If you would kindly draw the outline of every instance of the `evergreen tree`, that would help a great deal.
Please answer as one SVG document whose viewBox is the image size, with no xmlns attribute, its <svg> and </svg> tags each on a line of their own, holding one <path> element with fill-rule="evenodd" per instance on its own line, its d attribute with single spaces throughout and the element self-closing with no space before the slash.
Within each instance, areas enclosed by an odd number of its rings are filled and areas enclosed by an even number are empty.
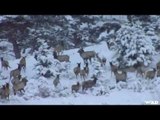
<svg viewBox="0 0 160 120">
<path fill-rule="evenodd" d="M 152 41 L 145 35 L 144 31 L 143 31 L 141 26 L 135 24 L 134 26 L 124 26 L 118 31 L 116 41 L 116 46 L 119 54 L 117 56 L 117 60 L 119 63 L 121 67 L 129 66 L 133 66 L 140 63 L 144 63 L 145 65 L 149 65 L 147 64 L 151 63 L 151 55 L 153 55 L 155 51 L 153 45 L 152 46 Z"/>
<path fill-rule="evenodd" d="M 159 37 L 155 34 L 155 32 L 154 28 L 150 27 L 149 27 L 146 32 L 146 36 L 152 41 L 153 45 L 154 46 L 156 51 L 160 50 L 160 41 Z"/>
<path fill-rule="evenodd" d="M 35 68 L 37 72 L 38 77 L 43 76 L 46 78 L 51 78 L 49 77 L 53 76 L 53 71 L 51 67 L 52 66 L 52 62 L 50 60 L 51 58 L 49 56 L 50 52 L 49 51 L 49 47 L 47 43 L 46 44 L 45 40 L 41 39 L 38 39 L 38 44 L 39 42 L 40 46 L 37 53 L 37 62 L 38 62 L 35 67 Z"/>
</svg>

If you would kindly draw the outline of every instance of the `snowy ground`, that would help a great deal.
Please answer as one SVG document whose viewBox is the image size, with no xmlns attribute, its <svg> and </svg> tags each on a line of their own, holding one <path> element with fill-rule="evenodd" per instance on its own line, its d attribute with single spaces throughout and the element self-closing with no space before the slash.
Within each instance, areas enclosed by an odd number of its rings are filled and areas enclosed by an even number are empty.
<svg viewBox="0 0 160 120">
<path fill-rule="evenodd" d="M 145 105 L 147 101 L 158 101 L 160 105 L 160 78 L 156 78 L 152 81 L 148 81 L 139 77 L 135 77 L 135 73 L 129 73 L 128 76 L 127 83 L 119 82 L 121 83 L 116 84 L 114 75 L 111 76 L 110 67 L 108 62 L 111 61 L 114 54 L 114 52 L 110 51 L 107 46 L 105 42 L 100 43 L 102 44 L 90 46 L 84 49 L 87 50 L 94 50 L 99 53 L 100 57 L 107 57 L 107 62 L 106 66 L 100 68 L 100 64 L 99 64 L 96 59 L 89 65 L 90 73 L 87 79 L 89 79 L 92 75 L 97 73 L 97 69 L 96 71 L 95 68 L 99 69 L 100 73 L 96 86 L 91 89 L 86 91 L 85 93 L 81 90 L 77 93 L 71 93 L 71 86 L 78 81 L 83 82 L 79 77 L 77 80 L 73 72 L 73 68 L 76 67 L 78 62 L 81 62 L 81 69 L 84 65 L 82 59 L 78 53 L 77 54 L 78 49 L 69 50 L 64 52 L 63 54 L 69 54 L 71 63 L 63 63 L 57 66 L 53 66 L 53 69 L 66 68 L 67 66 L 67 71 L 62 71 L 60 77 L 60 84 L 56 89 L 53 85 L 54 78 L 50 79 L 41 78 L 39 79 L 35 78 L 36 71 L 34 69 L 34 65 L 37 63 L 33 56 L 27 56 L 27 67 L 26 72 L 22 72 L 22 76 L 26 76 L 29 81 L 25 88 L 25 92 L 22 96 L 21 94 L 13 95 L 13 91 L 11 90 L 10 100 L 0 100 L 0 105 L 25 104 L 30 105 L 34 104 L 39 105 L 49 104 L 58 105 Z M 0 81 L 0 86 L 5 83 L 9 81 L 9 74 L 10 70 L 17 68 L 17 64 L 19 60 L 9 61 L 11 69 L 7 70 L 1 70 L 1 76 L 3 76 Z M 152 58 L 154 59 L 153 66 L 160 60 L 160 55 L 157 55 Z M 100 94 L 99 90 L 103 90 L 103 94 Z M 51 55 L 50 58 L 54 61 L 53 57 Z"/>
</svg>

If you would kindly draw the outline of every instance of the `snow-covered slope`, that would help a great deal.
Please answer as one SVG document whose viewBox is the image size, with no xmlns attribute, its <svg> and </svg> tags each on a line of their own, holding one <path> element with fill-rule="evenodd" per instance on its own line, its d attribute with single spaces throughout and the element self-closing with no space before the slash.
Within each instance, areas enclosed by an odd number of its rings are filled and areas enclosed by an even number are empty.
<svg viewBox="0 0 160 120">
<path fill-rule="evenodd" d="M 109 61 L 111 61 L 114 54 L 114 52 L 109 50 L 107 46 L 106 42 L 102 42 L 98 45 L 93 45 L 83 49 L 86 50 L 93 50 L 99 53 L 99 57 L 104 57 L 108 60 L 106 66 L 101 67 L 96 58 L 92 63 L 89 63 L 89 67 L 90 71 L 89 75 L 86 80 L 89 80 L 93 74 L 99 74 L 98 80 L 96 86 L 83 93 L 81 89 L 78 93 L 71 93 L 71 86 L 79 81 L 81 84 L 83 80 L 79 76 L 77 80 L 73 71 L 73 70 L 77 65 L 77 63 L 81 62 L 81 68 L 84 66 L 83 61 L 78 52 L 77 53 L 78 49 L 73 49 L 62 52 L 70 56 L 70 63 L 65 63 L 55 66 L 53 63 L 53 70 L 55 69 L 64 68 L 60 74 L 60 84 L 55 88 L 53 84 L 54 77 L 50 79 L 48 79 L 41 77 L 38 80 L 36 77 L 36 72 L 34 68 L 37 61 L 35 60 L 33 56 L 27 56 L 27 67 L 26 72 L 22 71 L 22 76 L 26 76 L 28 80 L 27 86 L 25 88 L 25 94 L 20 94 L 14 95 L 11 88 L 10 100 L 4 100 L 0 99 L 0 105 L 9 104 L 41 104 L 39 105 L 48 104 L 52 104 L 73 105 L 71 104 L 78 105 L 105 105 L 103 104 L 110 105 L 119 105 L 123 104 L 126 105 L 145 104 L 145 101 L 158 101 L 160 98 L 160 78 L 155 78 L 154 80 L 150 81 L 135 76 L 135 73 L 129 73 L 128 76 L 127 83 L 120 82 L 116 84 L 114 75 L 111 76 Z M 9 61 L 11 67 L 8 71 L 1 69 L 1 76 L 3 76 L 0 81 L 0 86 L 5 83 L 9 81 L 9 72 L 14 69 L 17 68 L 17 64 L 19 60 Z M 155 61 L 154 65 L 160 59 L 159 55 L 155 55 Z M 54 60 L 51 53 L 50 59 L 53 59 L 54 64 Z"/>
</svg>

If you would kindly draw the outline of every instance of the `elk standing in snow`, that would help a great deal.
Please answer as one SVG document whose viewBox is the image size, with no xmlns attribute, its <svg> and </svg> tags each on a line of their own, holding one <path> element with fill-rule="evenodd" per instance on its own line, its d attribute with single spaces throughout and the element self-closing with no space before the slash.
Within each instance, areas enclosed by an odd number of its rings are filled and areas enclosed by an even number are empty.
<svg viewBox="0 0 160 120">
<path fill-rule="evenodd" d="M 3 98 L 7 99 L 7 97 L 9 101 L 10 90 L 9 87 L 9 83 L 6 83 L 6 84 L 1 87 L 3 88 L 0 88 L 0 95 L 3 100 Z"/>
<path fill-rule="evenodd" d="M 21 66 L 22 65 L 18 64 L 18 68 L 11 71 L 10 74 L 10 80 L 13 76 L 15 78 L 20 75 L 21 71 Z"/>
<path fill-rule="evenodd" d="M 89 71 L 88 62 L 87 64 L 86 62 L 85 71 L 88 77 Z"/>
<path fill-rule="evenodd" d="M 19 65 L 20 63 L 21 69 L 22 67 L 25 71 L 26 67 L 26 55 L 25 57 L 21 57 L 23 58 L 21 59 Z"/>
<path fill-rule="evenodd" d="M 89 88 L 93 87 L 93 85 L 94 87 L 97 81 L 98 80 L 96 76 L 91 77 L 93 78 L 93 80 L 89 80 L 85 81 L 82 82 L 82 89 L 83 91 L 88 89 Z"/>
<path fill-rule="evenodd" d="M 145 72 L 145 79 L 153 79 L 154 78 L 156 73 L 156 69 L 154 67 L 153 70 L 149 70 Z"/>
<path fill-rule="evenodd" d="M 72 85 L 71 90 L 72 88 L 72 94 L 75 90 L 75 92 L 79 92 L 78 91 L 80 88 L 80 83 L 78 81 L 76 85 Z"/>
<path fill-rule="evenodd" d="M 118 81 L 122 81 L 126 82 L 127 76 L 127 72 L 122 71 L 120 70 L 116 70 L 114 73 L 114 74 L 116 78 L 116 83 L 120 82 Z"/>
<path fill-rule="evenodd" d="M 157 77 L 160 77 L 160 69 L 157 69 Z"/>
<path fill-rule="evenodd" d="M 160 61 L 156 64 L 158 70 L 159 68 L 160 70 Z"/>
<path fill-rule="evenodd" d="M 117 71 L 118 67 L 118 66 L 115 65 L 114 66 L 112 62 L 108 62 L 110 63 L 111 71 L 111 77 L 112 75 L 112 71 L 113 73 Z"/>
<path fill-rule="evenodd" d="M 69 56 L 67 55 L 57 55 L 57 52 L 55 50 L 53 53 L 54 59 L 56 59 L 60 61 L 61 62 L 69 62 Z"/>
<path fill-rule="evenodd" d="M 14 94 L 15 96 L 18 90 L 19 91 L 22 93 L 22 91 L 25 92 L 24 88 L 27 84 L 28 80 L 25 78 L 22 79 L 22 80 L 15 84 L 13 84 L 13 88 Z"/>
<path fill-rule="evenodd" d="M 17 84 L 20 80 L 21 82 L 21 75 L 19 75 L 15 77 L 11 80 L 12 85 L 13 84 Z"/>
<path fill-rule="evenodd" d="M 57 86 L 60 82 L 60 80 L 59 75 L 60 77 L 59 73 L 54 80 L 53 83 L 56 88 Z"/>
<path fill-rule="evenodd" d="M 76 63 L 79 65 L 73 69 L 74 72 L 76 76 L 77 79 L 77 77 L 80 73 L 80 67 L 81 63 Z"/>
<path fill-rule="evenodd" d="M 142 67 L 138 67 L 137 70 L 136 76 L 138 76 L 138 74 L 143 78 L 145 74 L 146 70 Z"/>
<path fill-rule="evenodd" d="M 78 52 L 82 58 L 85 64 L 87 61 L 88 60 L 89 60 L 91 64 L 91 59 L 95 57 L 96 53 L 93 51 L 84 51 L 82 47 L 81 49 L 78 50 Z"/>
<path fill-rule="evenodd" d="M 100 67 L 105 66 L 106 62 L 106 58 L 102 57 L 104 58 L 100 58 L 97 52 L 96 56 L 101 65 L 102 66 Z"/>
<path fill-rule="evenodd" d="M 83 68 L 85 69 L 80 70 L 80 74 L 82 80 L 82 77 L 85 81 L 86 75 L 86 67 Z"/>
<path fill-rule="evenodd" d="M 9 67 L 10 69 L 9 62 L 8 61 L 3 59 L 3 57 L 1 57 L 1 64 L 2 68 L 4 68 L 8 70 Z"/>
<path fill-rule="evenodd" d="M 56 48 L 55 46 L 54 51 L 56 51 L 59 56 L 60 54 L 60 52 L 61 54 L 64 49 L 64 42 L 62 41 L 61 40 L 60 44 L 56 45 Z"/>
</svg>

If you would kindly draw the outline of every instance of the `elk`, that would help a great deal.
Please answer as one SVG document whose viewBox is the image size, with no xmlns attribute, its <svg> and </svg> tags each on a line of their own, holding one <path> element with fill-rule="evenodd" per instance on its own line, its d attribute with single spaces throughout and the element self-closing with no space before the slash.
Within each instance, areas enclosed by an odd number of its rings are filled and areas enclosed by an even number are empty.
<svg viewBox="0 0 160 120">
<path fill-rule="evenodd" d="M 78 52 L 82 58 L 85 64 L 87 61 L 88 60 L 89 60 L 91 64 L 91 59 L 95 57 L 96 54 L 95 51 L 84 51 L 82 47 L 81 49 L 78 50 Z"/>
<path fill-rule="evenodd" d="M 67 55 L 57 55 L 57 52 L 55 50 L 53 53 L 54 59 L 56 59 L 60 61 L 61 62 L 69 62 L 69 56 Z"/>
<path fill-rule="evenodd" d="M 19 75 L 15 77 L 11 80 L 12 84 L 17 84 L 20 80 L 21 82 L 21 75 Z"/>
<path fill-rule="evenodd" d="M 132 66 L 128 66 L 124 68 L 119 68 L 123 71 L 126 72 L 135 72 L 136 70 L 136 68 Z"/>
<path fill-rule="evenodd" d="M 19 64 L 20 64 L 21 68 L 23 68 L 25 71 L 26 67 L 26 56 L 24 57 L 22 57 Z"/>
<path fill-rule="evenodd" d="M 73 70 L 76 76 L 76 79 L 77 77 L 80 73 L 80 67 L 81 63 L 76 63 L 78 64 L 77 67 L 76 66 Z"/>
<path fill-rule="evenodd" d="M 114 74 L 116 78 L 116 83 L 118 83 L 120 81 L 125 81 L 126 83 L 127 76 L 127 72 L 119 70 L 116 70 L 114 73 Z"/>
<path fill-rule="evenodd" d="M 3 57 L 1 57 L 1 64 L 2 68 L 4 68 L 8 70 L 9 67 L 10 69 L 9 62 L 8 61 L 3 59 Z"/>
<path fill-rule="evenodd" d="M 157 77 L 160 77 L 160 69 L 157 69 Z"/>
<path fill-rule="evenodd" d="M 0 87 L 0 94 L 1 98 L 4 98 L 5 86 L 4 84 L 1 89 Z"/>
<path fill-rule="evenodd" d="M 22 79 L 22 80 L 15 84 L 13 84 L 13 87 L 14 95 L 16 95 L 16 92 L 19 91 L 22 93 L 22 89 L 24 93 L 25 92 L 24 88 L 27 84 L 28 80 L 25 78 Z"/>
<path fill-rule="evenodd" d="M 137 70 L 136 76 L 138 76 L 138 74 L 143 78 L 145 74 L 146 70 L 142 67 L 138 67 Z"/>
<path fill-rule="evenodd" d="M 80 88 L 80 83 L 78 81 L 76 85 L 72 85 L 71 90 L 72 88 L 72 94 L 75 90 L 75 92 L 79 92 L 78 91 Z"/>
<path fill-rule="evenodd" d="M 81 70 L 80 71 L 81 80 L 83 78 L 85 81 L 86 73 L 86 67 L 85 67 Z"/>
<path fill-rule="evenodd" d="M 54 49 L 54 51 L 56 51 L 59 56 L 60 54 L 60 52 L 61 54 L 64 49 L 64 42 L 62 41 L 61 40 L 60 44 L 56 45 Z"/>
<path fill-rule="evenodd" d="M 118 67 L 118 66 L 112 64 L 114 63 L 110 62 L 109 61 L 111 68 L 111 77 L 112 75 L 112 71 L 113 73 L 117 71 Z"/>
<path fill-rule="evenodd" d="M 0 88 L 0 93 L 2 100 L 3 98 L 7 99 L 7 97 L 9 101 L 10 90 L 9 87 L 9 83 L 6 83 L 6 84 L 1 87 L 3 88 Z"/>
<path fill-rule="evenodd" d="M 10 80 L 13 76 L 15 78 L 20 75 L 21 70 L 21 66 L 22 65 L 18 64 L 18 68 L 11 71 L 10 74 Z"/>
<path fill-rule="evenodd" d="M 98 80 L 96 76 L 91 77 L 93 78 L 93 80 L 89 80 L 85 81 L 82 82 L 82 89 L 83 91 L 88 89 L 89 88 L 93 87 L 93 85 L 94 87 L 97 81 Z"/>
<path fill-rule="evenodd" d="M 100 58 L 97 52 L 96 56 L 101 65 L 102 66 L 100 67 L 105 66 L 106 62 L 106 58 L 102 57 L 104 58 Z"/>
<path fill-rule="evenodd" d="M 6 83 L 5 88 L 4 96 L 7 100 L 7 97 L 9 101 L 10 90 L 9 85 L 9 83 Z"/>
<path fill-rule="evenodd" d="M 156 73 L 156 69 L 154 67 L 153 70 L 149 70 L 145 72 L 145 79 L 153 79 L 154 78 Z"/>
<path fill-rule="evenodd" d="M 159 68 L 160 70 L 160 61 L 156 64 L 158 70 Z"/>
<path fill-rule="evenodd" d="M 88 62 L 87 64 L 86 62 L 85 71 L 88 77 L 89 71 Z"/>
<path fill-rule="evenodd" d="M 53 83 L 56 88 L 57 86 L 60 82 L 60 80 L 59 75 L 60 77 L 59 73 L 54 80 Z"/>
</svg>

